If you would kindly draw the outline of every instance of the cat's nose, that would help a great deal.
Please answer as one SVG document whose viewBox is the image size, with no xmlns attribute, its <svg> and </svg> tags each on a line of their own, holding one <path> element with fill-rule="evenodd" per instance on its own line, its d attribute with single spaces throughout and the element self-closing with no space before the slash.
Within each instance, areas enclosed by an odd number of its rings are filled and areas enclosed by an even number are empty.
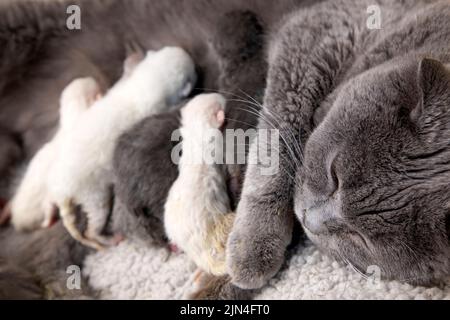
<svg viewBox="0 0 450 320">
<path fill-rule="evenodd" d="M 338 205 L 336 201 L 332 199 L 329 200 L 316 206 L 305 209 L 303 215 L 303 226 L 310 232 L 317 235 L 329 233 L 329 226 L 335 222 L 339 221 L 339 212 Z"/>
<path fill-rule="evenodd" d="M 317 192 L 313 192 L 309 187 L 305 185 L 296 196 L 295 209 L 297 215 L 304 228 L 309 232 L 317 235 L 329 233 L 329 226 L 335 222 L 342 221 L 341 208 L 341 196 L 339 192 L 336 192 L 333 197 L 317 195 Z"/>
<path fill-rule="evenodd" d="M 310 210 L 306 210 L 304 214 L 304 218 L 303 223 L 304 227 L 310 232 L 316 235 L 324 234 L 328 233 L 327 223 L 331 218 L 327 210 L 317 209 Z"/>
</svg>

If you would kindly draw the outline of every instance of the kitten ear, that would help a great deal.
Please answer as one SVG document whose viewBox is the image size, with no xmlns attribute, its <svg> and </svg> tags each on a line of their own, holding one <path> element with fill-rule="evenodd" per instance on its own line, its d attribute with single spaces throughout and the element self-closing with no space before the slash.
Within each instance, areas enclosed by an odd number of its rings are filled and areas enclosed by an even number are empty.
<svg viewBox="0 0 450 320">
<path fill-rule="evenodd" d="M 219 110 L 216 114 L 216 120 L 220 128 L 224 123 L 225 121 L 225 114 L 224 110 Z"/>
<path fill-rule="evenodd" d="M 431 103 L 437 98 L 442 99 L 442 95 L 450 91 L 450 77 L 449 72 L 446 68 L 440 61 L 430 58 L 423 58 L 420 62 L 418 70 L 418 85 L 421 92 L 421 98 L 417 107 L 412 111 L 411 116 L 412 119 L 417 119 L 423 112 L 425 107 Z"/>
<path fill-rule="evenodd" d="M 134 70 L 145 57 L 144 53 L 141 51 L 137 51 L 128 56 L 124 62 L 123 69 L 124 69 L 123 73 L 123 77 L 126 78 L 130 76 L 133 72 Z"/>
</svg>

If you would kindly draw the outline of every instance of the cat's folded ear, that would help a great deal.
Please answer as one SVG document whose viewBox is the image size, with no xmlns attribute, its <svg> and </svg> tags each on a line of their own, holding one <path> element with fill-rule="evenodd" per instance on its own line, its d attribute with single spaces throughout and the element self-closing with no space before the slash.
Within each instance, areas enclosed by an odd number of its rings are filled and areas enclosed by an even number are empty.
<svg viewBox="0 0 450 320">
<path fill-rule="evenodd" d="M 420 100 L 418 103 L 417 107 L 412 110 L 411 115 L 412 120 L 417 120 L 424 112 L 426 108 L 438 104 L 450 102 L 450 72 L 440 61 L 430 58 L 424 58 L 420 61 L 417 73 L 417 82 L 420 92 Z"/>
</svg>

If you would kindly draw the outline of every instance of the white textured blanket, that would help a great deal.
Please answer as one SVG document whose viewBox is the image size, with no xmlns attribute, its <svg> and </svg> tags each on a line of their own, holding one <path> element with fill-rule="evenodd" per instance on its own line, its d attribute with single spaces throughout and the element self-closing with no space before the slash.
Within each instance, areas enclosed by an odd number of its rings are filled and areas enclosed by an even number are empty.
<svg viewBox="0 0 450 320">
<path fill-rule="evenodd" d="M 321 253 L 311 243 L 305 246 L 298 248 L 284 269 L 257 295 L 255 299 L 450 299 L 450 283 L 440 288 L 430 288 L 414 287 L 396 282 L 386 282 L 378 281 L 376 269 L 370 277 L 363 277 L 350 267 L 341 265 Z M 83 273 L 90 278 L 90 282 L 93 287 L 101 290 L 104 299 L 181 299 L 188 289 L 188 280 L 196 268 L 183 254 L 168 256 L 167 251 L 159 248 L 146 248 L 130 242 L 124 242 L 115 248 L 89 256 L 86 260 Z"/>
</svg>

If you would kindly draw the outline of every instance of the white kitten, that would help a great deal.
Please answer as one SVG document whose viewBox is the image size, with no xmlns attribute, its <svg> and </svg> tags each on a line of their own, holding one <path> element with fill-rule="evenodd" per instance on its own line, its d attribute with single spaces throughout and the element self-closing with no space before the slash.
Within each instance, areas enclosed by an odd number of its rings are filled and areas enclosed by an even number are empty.
<svg viewBox="0 0 450 320">
<path fill-rule="evenodd" d="M 112 159 L 117 138 L 138 122 L 148 116 L 167 110 L 169 104 L 177 102 L 189 93 L 195 82 L 195 66 L 189 55 L 180 48 L 168 47 L 156 52 L 148 52 L 145 58 L 131 73 L 127 78 L 120 81 L 100 100 L 93 107 L 83 114 L 75 130 L 64 143 L 49 181 L 51 190 L 52 201 L 60 210 L 60 215 L 66 227 L 73 237 L 85 245 L 98 249 L 115 244 L 117 239 L 102 235 L 111 207 L 111 196 L 113 181 Z M 79 204 L 88 218 L 88 226 L 84 235 L 75 226 L 76 219 L 75 214 Z"/>
<path fill-rule="evenodd" d="M 96 81 L 91 78 L 76 79 L 68 85 L 64 90 L 61 96 L 60 103 L 60 127 L 53 139 L 42 147 L 36 154 L 31 161 L 11 202 L 8 206 L 11 217 L 11 222 L 16 229 L 22 231 L 27 231 L 35 229 L 41 226 L 48 227 L 52 221 L 52 213 L 55 213 L 51 205 L 48 200 L 47 178 L 55 161 L 58 151 L 61 147 L 64 139 L 76 124 L 80 117 L 94 102 L 100 94 L 100 89 Z M 46 218 L 45 212 L 49 213 Z"/>
<path fill-rule="evenodd" d="M 220 133 L 219 128 L 223 125 L 225 118 L 224 110 L 225 106 L 225 99 L 219 94 L 206 94 L 198 96 L 191 100 L 181 112 L 182 116 L 181 134 L 183 138 L 182 145 L 182 153 L 179 165 L 179 176 L 171 188 L 165 206 L 165 227 L 167 235 L 171 241 L 185 252 L 202 270 L 215 275 L 222 275 L 226 273 L 225 266 L 225 247 L 228 235 L 232 227 L 235 215 L 231 211 L 224 174 L 224 169 L 223 165 L 211 163 L 209 158 L 203 157 L 204 151 L 217 146 L 215 135 Z"/>
</svg>

